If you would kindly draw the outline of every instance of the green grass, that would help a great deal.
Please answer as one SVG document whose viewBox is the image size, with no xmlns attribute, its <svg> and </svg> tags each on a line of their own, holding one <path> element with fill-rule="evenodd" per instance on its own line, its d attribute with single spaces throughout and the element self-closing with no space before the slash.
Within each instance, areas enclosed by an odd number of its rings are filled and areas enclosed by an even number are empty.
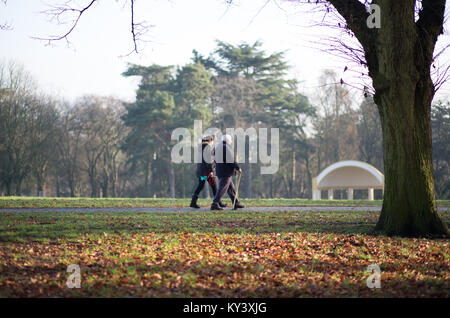
<svg viewBox="0 0 450 318">
<path fill-rule="evenodd" d="M 350 212 L 340 211 L 269 211 L 259 212 L 226 210 L 220 211 L 164 212 L 57 212 L 50 213 L 34 212 L 0 213 L 0 241 L 15 241 L 19 242 L 75 239 L 84 234 L 100 234 L 105 233 L 114 234 L 145 233 L 149 232 L 158 233 L 182 233 L 186 232 L 195 233 L 250 233 L 254 234 L 280 232 L 319 232 L 342 233 L 369 233 L 375 224 L 379 214 L 367 211 Z M 445 212 L 444 216 L 449 216 L 450 212 Z"/>
<path fill-rule="evenodd" d="M 189 206 L 190 198 L 171 199 L 165 198 L 60 198 L 38 197 L 0 197 L 0 208 L 100 208 L 113 207 L 117 208 L 138 207 L 185 207 Z M 241 199 L 248 206 L 260 207 L 265 206 L 269 207 L 274 206 L 370 206 L 380 206 L 383 202 L 380 200 L 368 201 L 370 200 L 323 200 L 293 199 L 278 198 L 276 199 Z M 450 200 L 437 200 L 438 206 L 445 206 L 450 207 Z M 199 204 L 203 206 L 207 206 L 211 204 L 211 199 L 200 199 Z M 224 199 L 225 202 L 230 203 L 230 199 Z"/>
<path fill-rule="evenodd" d="M 40 242 L 48 242 L 54 240 L 64 241 L 78 238 L 83 235 L 108 234 L 169 233 L 232 233 L 236 234 L 287 233 L 298 232 L 321 233 L 356 234 L 371 234 L 379 216 L 379 212 L 367 211 L 324 211 L 243 211 L 239 210 L 176 212 L 31 212 L 0 212 L 0 241 L 23 242 L 35 241 Z M 446 222 L 450 224 L 450 210 L 439 212 Z"/>
<path fill-rule="evenodd" d="M 0 213 L 0 297 L 253 297 L 448 297 L 450 274 L 449 239 L 417 239 L 376 236 L 371 233 L 380 212 L 366 211 L 322 211 L 265 211 L 261 212 L 239 211 L 141 212 L 38 212 Z M 382 289 L 372 290 L 366 287 L 367 266 L 371 264 L 378 264 L 382 271 Z M 70 289 L 65 286 L 69 274 L 66 270 L 69 264 L 79 264 L 82 272 L 81 289 Z M 441 215 L 450 226 L 450 211 L 440 211 Z"/>
</svg>

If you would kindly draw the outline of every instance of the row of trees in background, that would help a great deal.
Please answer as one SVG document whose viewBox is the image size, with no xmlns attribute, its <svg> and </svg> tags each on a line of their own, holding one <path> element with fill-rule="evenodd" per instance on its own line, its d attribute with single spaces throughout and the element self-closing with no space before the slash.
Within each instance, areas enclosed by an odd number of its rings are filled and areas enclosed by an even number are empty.
<svg viewBox="0 0 450 318">
<path fill-rule="evenodd" d="M 194 120 L 203 120 L 203 128 L 217 127 L 223 130 L 228 127 L 254 128 L 265 127 L 276 127 L 280 129 L 280 169 L 275 175 L 260 175 L 259 163 L 243 164 L 244 176 L 240 193 L 245 197 L 311 197 L 311 180 L 326 166 L 340 160 L 363 160 L 383 171 L 382 135 L 380 121 L 376 105 L 370 96 L 362 98 L 342 85 L 337 74 L 329 70 L 323 72 L 316 95 L 309 98 L 299 92 L 299 83 L 287 76 L 289 68 L 282 53 L 266 54 L 259 42 L 235 46 L 219 41 L 215 50 L 207 57 L 194 51 L 191 63 L 180 67 L 154 65 L 148 66 L 130 65 L 123 75 L 140 77 L 135 103 L 125 103 L 113 98 L 93 96 L 84 96 L 72 104 L 40 94 L 32 80 L 22 68 L 14 64 L 2 65 L 0 71 L 0 195 L 40 195 L 110 197 L 190 197 L 196 184 L 195 164 L 173 164 L 170 154 L 174 141 L 170 139 L 172 130 L 178 127 L 193 129 Z M 443 199 L 450 199 L 450 176 L 448 164 L 450 138 L 450 102 L 439 102 L 432 108 L 433 150 L 437 197 Z M 247 151 L 245 159 L 248 163 L 253 152 Z"/>
<path fill-rule="evenodd" d="M 38 93 L 36 86 L 23 68 L 11 63 L 0 68 L 0 193 L 4 195 L 43 195 L 47 192 L 59 196 L 116 196 L 125 195 L 128 184 L 119 178 L 126 172 L 125 166 L 127 159 L 121 151 L 121 147 L 127 129 L 120 118 L 124 111 L 122 102 L 111 98 L 88 96 L 81 98 L 73 105 Z"/>
</svg>

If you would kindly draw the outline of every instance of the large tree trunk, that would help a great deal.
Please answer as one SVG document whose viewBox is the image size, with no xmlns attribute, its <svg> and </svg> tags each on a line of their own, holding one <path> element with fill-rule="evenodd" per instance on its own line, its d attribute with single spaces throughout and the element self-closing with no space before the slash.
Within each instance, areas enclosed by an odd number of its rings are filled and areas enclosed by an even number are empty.
<svg viewBox="0 0 450 318">
<path fill-rule="evenodd" d="M 430 111 L 435 89 L 430 76 L 430 69 L 438 36 L 443 33 L 445 6 L 445 0 L 422 0 L 417 22 L 416 20 L 416 0 L 380 0 L 375 2 L 379 6 L 381 19 L 379 28 L 370 28 L 367 23 L 369 15 L 363 3 L 357 0 L 328 0 L 344 18 L 364 49 L 366 63 L 376 92 L 374 98 L 379 110 L 383 134 L 384 165 L 385 171 L 385 192 L 382 211 L 376 229 L 389 235 L 414 236 L 437 235 L 449 235 L 449 230 L 437 213 L 434 188 L 431 137 Z"/>
<path fill-rule="evenodd" d="M 385 193 L 382 210 L 376 229 L 390 235 L 414 236 L 447 234 L 448 230 L 445 224 L 438 215 L 435 199 L 432 154 L 431 123 L 430 119 L 431 101 L 434 91 L 431 80 L 421 79 L 418 84 L 404 78 L 387 91 L 376 96 L 382 121 L 385 180 Z"/>
<path fill-rule="evenodd" d="M 345 19 L 348 25 L 364 48 L 366 62 L 376 93 L 374 98 L 379 110 L 382 124 L 385 177 L 385 193 L 382 210 L 376 229 L 389 235 L 414 236 L 449 235 L 449 230 L 438 214 L 435 199 L 432 154 L 430 112 L 435 89 L 430 76 L 430 69 L 438 36 L 443 33 L 443 27 L 445 7 L 445 0 L 422 0 L 418 19 L 416 22 L 416 0 L 380 0 L 375 3 L 380 6 L 380 28 L 369 28 L 367 22 L 369 15 L 364 5 L 358 0 L 343 1 L 339 0 L 328 0 Z"/>
<path fill-rule="evenodd" d="M 417 36 L 418 29 L 413 22 L 414 9 L 393 1 L 384 3 L 382 23 L 382 27 L 379 31 L 379 37 L 386 45 L 378 45 L 377 50 L 378 66 L 369 70 L 374 79 L 375 99 L 380 113 L 383 135 L 385 182 L 385 193 L 382 210 L 376 229 L 388 235 L 414 236 L 435 235 L 444 235 L 449 233 L 447 227 L 437 213 L 434 188 L 434 176 L 432 158 L 431 122 L 430 117 L 431 105 L 435 90 L 430 74 L 430 70 L 434 45 Z"/>
</svg>

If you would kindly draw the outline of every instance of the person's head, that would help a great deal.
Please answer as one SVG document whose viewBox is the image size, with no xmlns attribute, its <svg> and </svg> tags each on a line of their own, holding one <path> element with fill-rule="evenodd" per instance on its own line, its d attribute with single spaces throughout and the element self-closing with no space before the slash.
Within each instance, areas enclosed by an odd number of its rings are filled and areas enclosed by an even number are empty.
<svg viewBox="0 0 450 318">
<path fill-rule="evenodd" d="M 229 145 L 231 145 L 232 141 L 232 137 L 228 134 L 226 134 L 222 137 L 222 141 Z"/>
<path fill-rule="evenodd" d="M 213 142 L 215 138 L 215 136 L 213 135 L 209 136 L 206 136 L 202 138 L 202 143 L 205 144 L 209 144 L 213 143 Z"/>
</svg>

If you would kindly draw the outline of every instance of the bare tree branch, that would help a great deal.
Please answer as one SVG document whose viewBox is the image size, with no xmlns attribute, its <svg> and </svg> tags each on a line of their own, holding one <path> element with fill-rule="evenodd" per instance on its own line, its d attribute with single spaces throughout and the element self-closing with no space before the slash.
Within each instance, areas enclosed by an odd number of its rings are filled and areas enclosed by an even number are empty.
<svg viewBox="0 0 450 318">
<path fill-rule="evenodd" d="M 131 0 L 131 31 L 133 39 L 134 46 L 134 50 L 137 54 L 138 53 L 137 49 L 136 38 L 135 28 L 134 15 L 134 0 Z"/>
<path fill-rule="evenodd" d="M 364 49 L 366 62 L 371 69 L 376 69 L 378 68 L 374 45 L 376 42 L 376 28 L 372 29 L 367 27 L 367 20 L 369 15 L 364 4 L 357 0 L 328 0 L 345 20 L 348 28 L 352 31 Z"/>
<path fill-rule="evenodd" d="M 143 37 L 148 31 L 152 26 L 147 25 L 145 22 L 136 22 L 135 19 L 135 0 L 130 0 L 131 16 L 131 30 L 134 49 L 125 56 L 127 56 L 131 55 L 134 51 L 137 55 L 138 53 L 138 43 L 140 42 L 144 42 Z"/>
<path fill-rule="evenodd" d="M 337 7 L 342 11 L 349 10 L 345 15 L 352 23 L 353 27 L 361 37 L 369 36 L 372 40 L 375 36 L 375 32 L 367 27 L 367 19 L 370 15 L 366 9 L 366 5 L 370 5 L 368 1 L 351 0 L 339 0 L 335 1 L 321 0 L 307 1 L 309 0 L 294 0 L 293 3 L 306 6 L 309 4 L 306 12 L 311 15 L 320 16 L 316 21 L 305 26 L 307 28 L 316 27 L 326 29 L 326 36 L 310 41 L 311 46 L 323 52 L 334 56 L 347 63 L 341 74 L 343 78 L 345 72 L 345 81 L 342 77 L 342 84 L 357 90 L 361 91 L 365 94 L 374 92 L 372 80 L 369 74 L 369 69 L 367 59 L 367 51 L 373 50 L 372 46 L 375 41 L 370 41 L 360 40 L 344 17 L 333 4 L 334 1 Z M 371 49 L 367 50 L 362 43 L 364 43 Z M 375 64 L 375 58 L 371 56 L 373 64 Z"/>
<path fill-rule="evenodd" d="M 72 32 L 78 24 L 82 15 L 98 0 L 91 0 L 88 5 L 79 9 L 74 8 L 69 5 L 70 1 L 66 2 L 63 6 L 52 6 L 52 9 L 47 10 L 42 12 L 51 16 L 51 20 L 56 20 L 60 24 L 65 24 L 62 20 L 63 16 L 68 13 L 76 12 L 76 17 L 73 21 L 71 26 L 68 31 L 63 34 L 64 35 L 45 37 L 32 37 L 32 38 L 40 40 L 48 41 L 49 44 L 54 41 L 66 40 L 69 44 L 68 37 Z"/>
<path fill-rule="evenodd" d="M 70 45 L 69 37 L 78 25 L 82 17 L 94 4 L 98 0 L 90 0 L 86 5 L 79 8 L 76 7 L 75 1 L 71 0 L 67 0 L 64 4 L 58 5 L 49 5 L 51 9 L 41 12 L 50 16 L 50 21 L 56 21 L 58 25 L 68 24 L 70 25 L 67 31 L 60 35 L 45 37 L 31 37 L 38 40 L 48 41 L 48 45 L 53 42 L 64 40 Z M 131 20 L 131 30 L 133 45 L 133 50 L 126 55 L 127 56 L 133 53 L 133 52 L 138 53 L 139 42 L 146 42 L 143 37 L 151 27 L 144 22 L 136 22 L 136 12 L 135 8 L 136 0 L 130 0 Z M 66 22 L 69 15 L 72 18 L 70 22 Z M 1 1 L 7 1 L 5 0 L 0 0 Z"/>
<path fill-rule="evenodd" d="M 378 33 L 377 28 L 371 29 L 367 27 L 367 19 L 370 14 L 367 10 L 368 6 L 377 1 L 365 0 L 290 0 L 291 3 L 306 5 L 310 4 L 308 14 L 322 13 L 321 22 L 307 27 L 319 26 L 338 31 L 338 35 L 330 35 L 324 40 L 311 42 L 322 51 L 341 58 L 349 63 L 344 70 L 357 76 L 359 84 L 352 85 L 361 89 L 373 91 L 368 69 L 377 70 L 378 64 L 374 47 Z M 415 18 L 420 38 L 428 38 L 428 42 L 442 33 L 442 25 L 440 21 L 444 18 L 445 0 L 416 0 L 414 9 Z M 82 16 L 98 0 L 90 0 L 88 4 L 81 8 L 75 8 L 72 0 L 66 0 L 64 5 L 55 6 L 51 9 L 43 12 L 49 15 L 60 24 L 64 24 L 63 17 L 69 14 L 76 14 L 67 32 L 62 35 L 36 39 L 49 41 L 49 43 L 65 39 L 69 44 L 68 37 L 78 24 Z M 136 22 L 136 0 L 127 0 L 123 3 L 130 1 L 131 19 L 131 32 L 133 44 L 133 49 L 126 56 L 139 52 L 140 42 L 146 42 L 143 38 L 150 28 L 145 22 Z M 423 43 L 423 58 L 436 60 L 448 46 L 436 54 L 432 56 L 434 48 L 427 48 L 427 43 Z M 267 0 L 250 21 L 249 25 L 271 1 Z M 433 76 L 436 84 L 440 84 L 444 77 L 440 75 Z M 233 3 L 233 0 L 225 0 L 229 9 Z M 280 5 L 276 0 L 272 1 L 281 9 Z M 5 5 L 8 0 L 1 0 Z M 4 28 L 1 24 L 0 30 Z M 436 5 L 439 10 L 435 9 Z"/>
<path fill-rule="evenodd" d="M 263 5 L 258 11 L 252 18 L 245 29 L 249 27 L 253 22 L 254 20 L 259 14 L 271 1 L 272 0 L 266 0 L 266 1 Z"/>
</svg>

